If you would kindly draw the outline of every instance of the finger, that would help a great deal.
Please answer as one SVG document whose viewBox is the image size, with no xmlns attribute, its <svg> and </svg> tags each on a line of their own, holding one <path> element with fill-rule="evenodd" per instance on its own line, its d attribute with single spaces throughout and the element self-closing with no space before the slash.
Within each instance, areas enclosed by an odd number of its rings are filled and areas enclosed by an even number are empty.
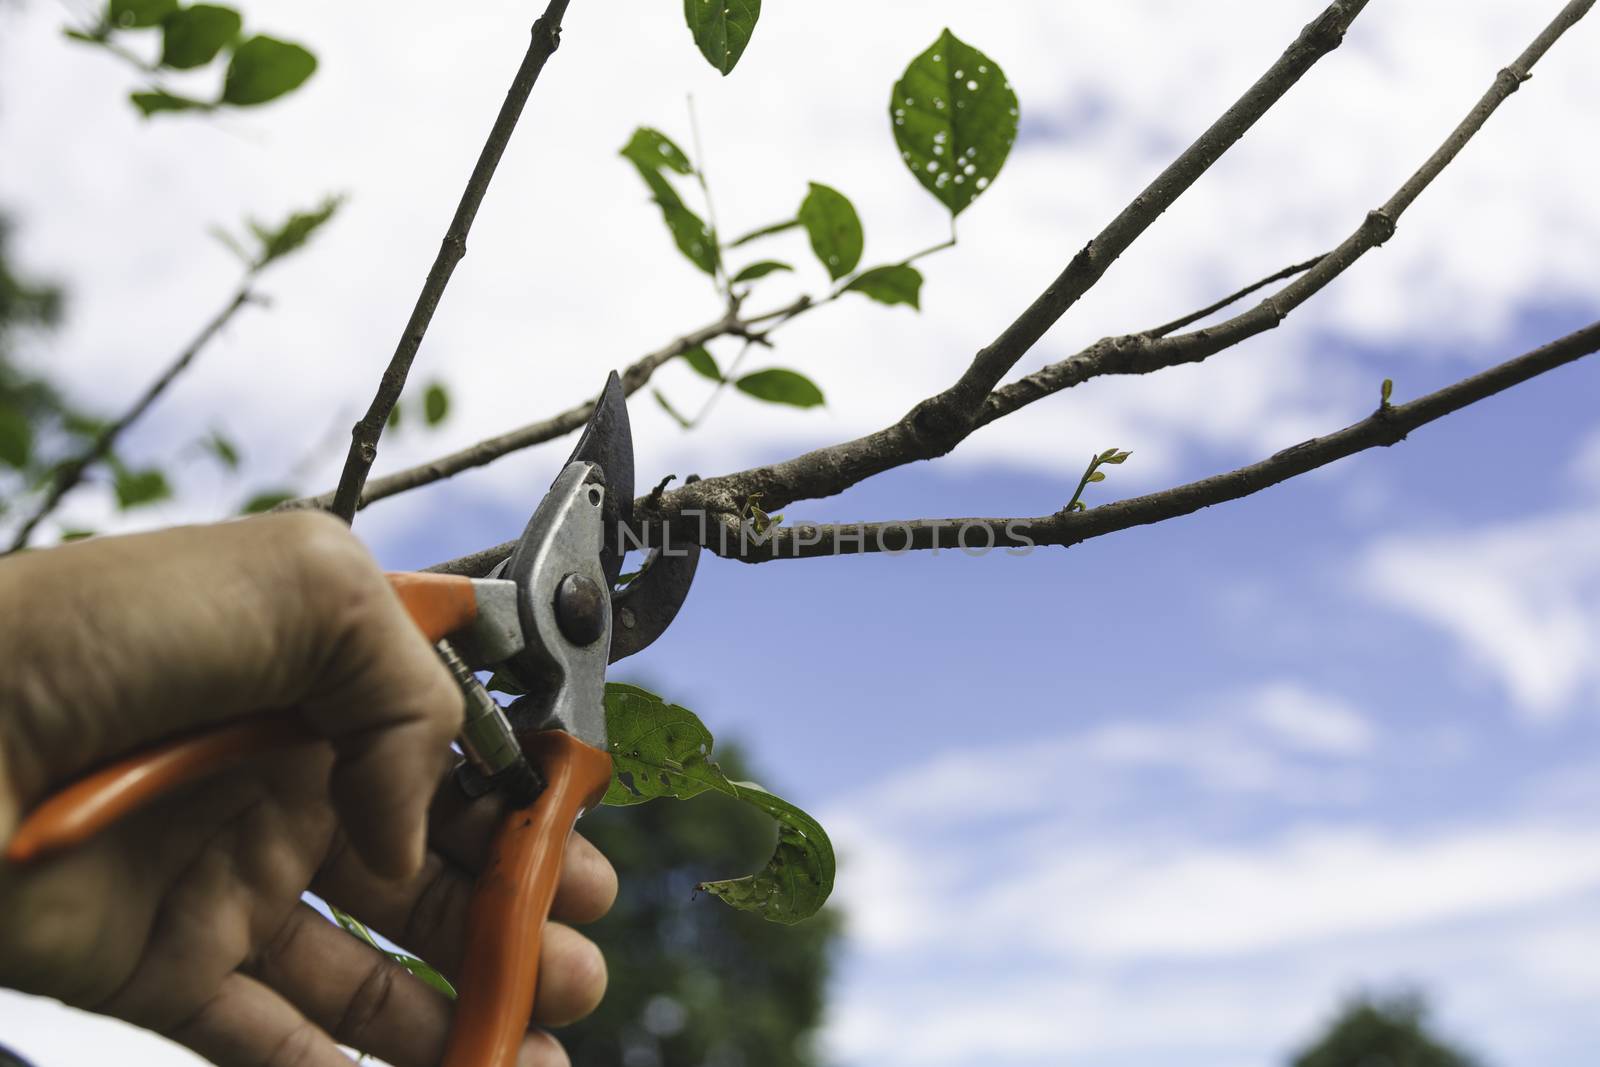
<svg viewBox="0 0 1600 1067">
<path fill-rule="evenodd" d="M 443 1055 L 452 1015 L 451 1002 L 387 956 L 335 926 L 311 908 L 302 904 L 250 966 L 251 973 L 278 991 L 340 1043 L 370 1053 L 398 1067 L 432 1067 Z M 547 1025 L 565 1025 L 593 1011 L 605 989 L 604 965 L 593 946 L 569 928 L 552 924 L 546 931 L 546 951 L 541 954 L 541 989 L 533 1018 Z M 556 980 L 571 975 L 575 980 Z"/>
<path fill-rule="evenodd" d="M 399 881 L 377 878 L 338 841 L 311 883 L 310 890 L 334 905 L 356 914 L 388 938 L 453 974 L 464 942 L 468 907 L 476 877 L 436 852 L 430 852 L 421 871 L 410 879 Z M 568 840 L 550 918 L 571 923 L 587 923 L 605 914 L 617 894 L 617 878 L 608 861 L 588 842 L 574 833 Z"/>
<path fill-rule="evenodd" d="M 235 972 L 224 978 L 215 995 L 188 1019 L 164 1031 L 164 1036 L 185 1045 L 218 1067 L 350 1067 L 350 1060 L 329 1037 L 283 997 L 252 978 Z"/>
<path fill-rule="evenodd" d="M 505 805 L 494 794 L 470 801 L 448 777 L 441 785 L 430 812 L 430 846 L 464 871 L 475 875 L 486 863 L 491 838 Z M 618 890 L 617 873 L 605 856 L 584 837 L 575 832 L 569 837 L 564 854 L 563 867 L 551 913 L 553 918 L 580 924 L 597 920 L 610 910 Z"/>
<path fill-rule="evenodd" d="M 407 972 L 404 967 L 341 929 L 303 903 L 293 911 L 281 929 L 248 966 L 251 974 L 283 995 L 295 1007 L 339 1043 L 355 1048 L 400 1067 L 430 1067 L 440 1061 L 444 1051 L 451 1013 L 448 999 Z"/>
<path fill-rule="evenodd" d="M 468 909 L 474 881 L 436 854 L 430 854 L 420 875 L 404 883 L 380 881 L 349 860 L 336 857 L 312 883 L 312 890 L 330 903 L 348 911 L 376 931 L 426 961 L 454 982 L 460 975 Z M 597 946 L 569 927 L 550 921 L 541 944 L 540 975 L 534 1018 L 543 1023 L 559 1026 L 588 1014 L 602 999 L 607 983 L 606 966 Z"/>
<path fill-rule="evenodd" d="M 26 807 L 53 785 L 146 742 L 267 708 L 295 709 L 338 750 L 333 793 L 357 850 L 382 873 L 406 874 L 420 863 L 424 845 L 423 820 L 439 756 L 458 727 L 461 705 L 453 684 L 366 550 L 343 525 L 328 517 L 301 513 L 92 541 L 0 561 L 0 600 L 31 605 L 25 616 L 0 618 L 0 640 L 19 669 L 5 679 L 6 716 L 0 716 L 0 751 L 27 751 L 28 760 L 10 759 L 12 802 Z"/>
</svg>

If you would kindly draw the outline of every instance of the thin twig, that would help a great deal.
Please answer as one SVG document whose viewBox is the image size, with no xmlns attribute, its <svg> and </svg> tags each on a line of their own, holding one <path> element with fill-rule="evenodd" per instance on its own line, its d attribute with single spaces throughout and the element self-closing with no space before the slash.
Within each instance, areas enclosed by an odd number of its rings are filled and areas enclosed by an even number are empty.
<svg viewBox="0 0 1600 1067">
<path fill-rule="evenodd" d="M 483 466 L 507 455 L 579 430 L 589 419 L 595 400 L 589 399 L 555 415 L 478 442 L 471 446 L 418 465 L 367 481 L 357 508 L 364 508 L 374 502 L 443 480 L 470 469 Z M 752 323 L 797 315 L 814 305 L 808 298 L 801 298 L 780 309 L 749 319 L 740 319 L 734 310 L 716 321 L 675 339 L 667 345 L 638 359 L 620 374 L 625 395 L 630 396 L 647 383 L 659 367 L 690 350 L 722 336 L 746 336 Z M 292 510 L 312 507 L 327 508 L 335 495 L 329 492 L 316 496 L 296 499 L 280 505 L 276 510 Z"/>
<path fill-rule="evenodd" d="M 1208 306 L 1151 330 L 1145 331 L 1145 335 L 1154 338 L 1164 337 L 1204 319 L 1273 283 L 1294 277 L 1314 267 L 1324 258 L 1324 254 L 1284 268 L 1229 295 Z"/>
<path fill-rule="evenodd" d="M 101 429 L 84 451 L 56 468 L 45 498 L 34 512 L 18 529 L 8 551 L 14 552 L 26 547 L 35 529 L 54 512 L 68 493 L 80 484 L 90 469 L 110 456 L 120 436 L 158 400 L 239 310 L 257 298 L 249 282 L 255 277 L 253 270 L 227 303 L 148 387 L 124 414 Z"/>
<path fill-rule="evenodd" d="M 461 200 L 396 349 L 367 413 L 353 428 L 351 445 L 330 510 L 348 522 L 352 521 L 377 452 L 378 443 L 393 408 L 403 392 L 409 371 L 455 268 L 465 254 L 467 238 L 482 201 L 542 69 L 559 44 L 561 22 L 570 0 L 550 0 L 544 14 L 533 24 L 529 46 L 468 181 Z"/>
</svg>

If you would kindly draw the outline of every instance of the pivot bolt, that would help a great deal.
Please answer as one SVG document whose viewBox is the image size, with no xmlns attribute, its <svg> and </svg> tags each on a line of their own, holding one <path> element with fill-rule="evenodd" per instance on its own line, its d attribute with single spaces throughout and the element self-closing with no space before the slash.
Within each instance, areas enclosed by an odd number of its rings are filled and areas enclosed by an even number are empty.
<svg viewBox="0 0 1600 1067">
<path fill-rule="evenodd" d="M 576 646 L 587 646 L 592 644 L 604 634 L 606 619 L 604 594 L 600 586 L 587 576 L 573 573 L 565 576 L 558 585 L 554 605 L 556 618 L 563 635 Z"/>
</svg>

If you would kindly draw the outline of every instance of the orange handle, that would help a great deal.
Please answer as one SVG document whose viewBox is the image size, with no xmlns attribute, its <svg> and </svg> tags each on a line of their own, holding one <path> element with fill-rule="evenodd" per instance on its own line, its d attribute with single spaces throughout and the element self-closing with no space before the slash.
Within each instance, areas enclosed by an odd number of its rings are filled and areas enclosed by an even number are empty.
<svg viewBox="0 0 1600 1067">
<path fill-rule="evenodd" d="M 559 878 L 566 842 L 577 817 L 600 800 L 612 778 L 612 762 L 609 754 L 560 731 L 547 731 L 522 738 L 525 753 L 546 778 L 548 785 L 532 807 L 506 811 L 497 827 L 486 867 L 479 876 L 469 909 L 458 1002 L 442 1067 L 516 1067 L 517 1054 L 528 1029 L 537 988 L 538 965 L 544 927 Z"/>
<path fill-rule="evenodd" d="M 5 860 L 20 864 L 82 843 L 117 821 L 176 788 L 211 775 L 254 755 L 317 741 L 318 736 L 296 718 L 272 713 L 228 723 L 159 744 L 106 766 L 52 796 L 30 812 L 7 847 Z M 476 593 L 470 579 L 461 576 L 395 572 L 387 577 L 404 607 L 431 644 L 470 624 L 477 615 Z"/>
</svg>

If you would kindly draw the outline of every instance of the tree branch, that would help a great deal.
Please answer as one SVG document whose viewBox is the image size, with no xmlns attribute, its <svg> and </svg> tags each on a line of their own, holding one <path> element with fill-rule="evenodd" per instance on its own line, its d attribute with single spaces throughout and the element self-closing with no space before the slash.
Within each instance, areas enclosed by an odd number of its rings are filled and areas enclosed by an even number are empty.
<svg viewBox="0 0 1600 1067">
<path fill-rule="evenodd" d="M 561 22 L 570 0 L 550 0 L 544 14 L 533 23 L 529 47 L 473 170 L 455 214 L 368 412 L 352 429 L 352 441 L 331 509 L 347 522 L 352 521 L 367 478 L 377 454 L 377 446 L 389 416 L 402 393 L 411 366 L 455 268 L 465 254 L 467 238 L 490 183 L 544 65 L 559 45 Z"/>
<path fill-rule="evenodd" d="M 552 440 L 582 428 L 590 417 L 594 402 L 592 398 L 555 415 L 478 442 L 466 448 L 369 481 L 360 496 L 358 510 L 374 502 L 443 480 L 470 469 L 485 465 L 514 452 Z M 716 321 L 677 338 L 665 346 L 638 359 L 622 372 L 621 381 L 625 395 L 631 396 L 648 382 L 656 370 L 689 350 L 724 336 L 765 336 L 754 331 L 757 325 L 777 317 L 782 323 L 817 305 L 804 295 L 784 307 L 748 319 L 739 317 L 737 304 Z M 332 491 L 316 496 L 300 498 L 283 503 L 273 510 L 328 508 L 335 497 Z"/>
<path fill-rule="evenodd" d="M 29 518 L 25 520 L 15 535 L 8 551 L 13 552 L 25 548 L 37 527 L 54 512 L 68 493 L 82 482 L 89 469 L 106 459 L 123 433 L 136 422 L 191 364 L 199 354 L 241 309 L 256 298 L 250 283 L 256 274 L 253 269 L 227 304 L 214 316 L 121 417 L 103 427 L 82 453 L 57 467 L 44 500 Z"/>
<path fill-rule="evenodd" d="M 1346 31 L 1368 0 L 1337 0 L 1306 26 L 1294 42 L 1256 83 L 1096 236 L 1088 242 L 1048 288 L 991 344 L 979 352 L 957 384 L 924 405 L 920 418 L 942 434 L 957 434 L 969 423 L 988 393 L 1061 316 L 1098 282 L 1108 268 L 1168 208 L 1292 88 L 1311 67 L 1341 44 Z"/>
<path fill-rule="evenodd" d="M 1398 406 L 1382 403 L 1370 416 L 1341 430 L 1291 446 L 1258 463 L 1176 487 L 1078 512 L 1067 509 L 1042 517 L 922 519 L 873 523 L 778 526 L 762 534 L 718 514 L 680 513 L 666 544 L 697 541 L 720 555 L 752 563 L 791 558 L 944 549 L 978 552 L 999 548 L 1023 551 L 1039 545 L 1071 546 L 1090 539 L 1191 514 L 1212 505 L 1239 499 L 1365 450 L 1395 445 L 1416 429 L 1554 369 L 1600 351 L 1600 321 L 1564 337 L 1411 402 Z M 510 553 L 516 542 L 508 542 L 430 567 L 430 571 L 481 576 Z M 646 520 L 637 531 L 646 543 L 662 544 L 659 525 Z"/>
<path fill-rule="evenodd" d="M 1454 159 L 1504 101 L 1530 77 L 1533 66 L 1565 32 L 1592 8 L 1596 0 L 1572 0 L 1512 64 L 1498 73 L 1490 87 L 1448 137 L 1382 206 L 1370 212 L 1354 232 L 1333 250 L 1317 258 L 1302 276 L 1252 309 L 1215 326 L 1175 336 L 1163 336 L 1167 329 L 1103 339 L 1080 352 L 998 389 L 986 399 L 975 423 L 981 427 L 1045 396 L 1105 374 L 1142 374 L 1172 366 L 1200 361 L 1279 325 L 1286 317 L 1364 256 L 1394 235 L 1399 217 Z"/>
<path fill-rule="evenodd" d="M 1068 546 L 1093 538 L 1194 513 L 1211 505 L 1239 499 L 1359 452 L 1396 444 L 1416 429 L 1544 373 L 1600 351 L 1600 321 L 1574 333 L 1404 405 L 1381 405 L 1370 416 L 1339 431 L 1297 444 L 1255 464 L 1173 488 L 1077 512 L 1065 510 L 1039 518 L 972 518 L 836 525 L 800 524 L 773 529 L 765 544 L 757 544 L 754 533 L 747 528 L 742 552 L 738 526 L 727 523 L 709 529 L 705 546 L 722 555 L 750 562 L 868 552 L 942 548 L 975 551 L 998 547 L 1024 548 L 1032 544 Z"/>
</svg>

